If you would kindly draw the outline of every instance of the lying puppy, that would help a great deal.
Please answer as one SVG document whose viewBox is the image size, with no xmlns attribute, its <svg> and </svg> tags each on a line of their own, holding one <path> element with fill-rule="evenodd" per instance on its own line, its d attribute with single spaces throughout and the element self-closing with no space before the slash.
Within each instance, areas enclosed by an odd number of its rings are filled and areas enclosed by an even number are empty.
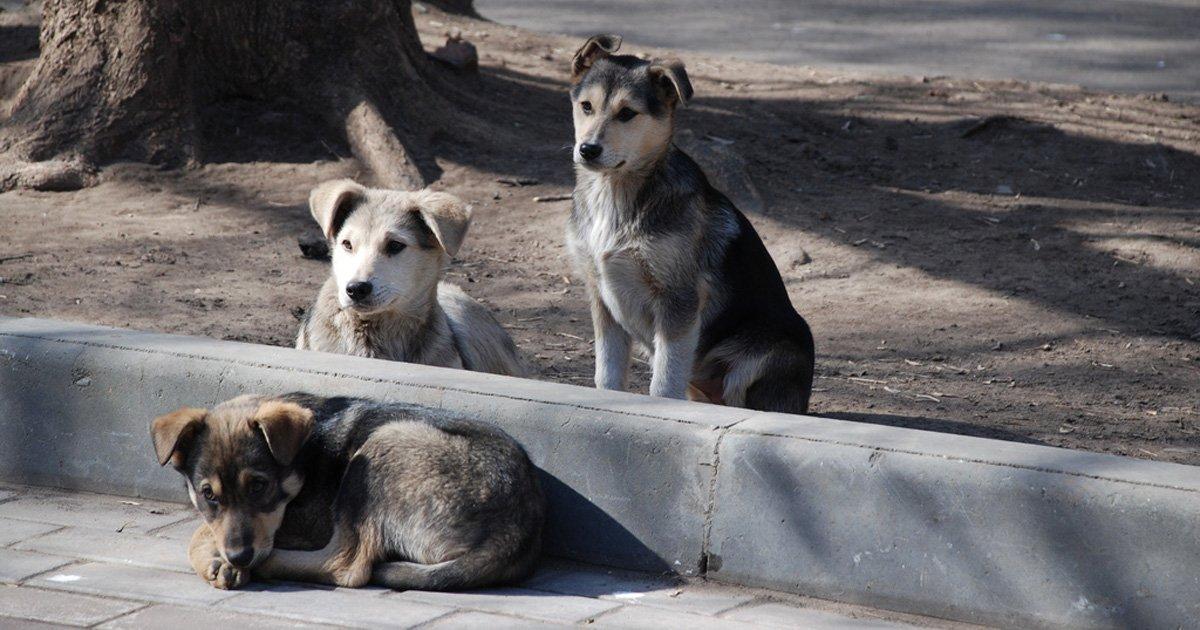
<svg viewBox="0 0 1200 630">
<path fill-rule="evenodd" d="M 807 322 L 794 310 L 778 270 L 752 225 L 723 194 L 713 188 L 695 162 L 672 144 L 676 108 L 690 99 L 693 90 L 681 61 L 656 62 L 616 53 L 621 38 L 599 35 L 588 40 L 573 57 L 571 91 L 575 133 L 576 184 L 566 240 L 576 269 L 588 285 L 596 343 L 595 384 L 600 388 L 625 389 L 632 342 L 652 353 L 651 395 L 678 398 L 684 397 L 762 410 L 806 413 L 813 380 L 814 344 Z"/>
<path fill-rule="evenodd" d="M 331 244 L 332 272 L 301 325 L 295 346 L 299 348 L 517 376 L 525 373 L 512 339 L 487 309 L 454 285 L 439 282 L 446 262 L 459 250 L 470 221 L 470 209 L 453 195 L 425 190 L 414 193 L 365 188 L 349 180 L 336 180 L 319 185 L 310 195 L 310 210 Z"/>
<path fill-rule="evenodd" d="M 295 393 L 277 397 L 243 395 L 209 410 L 184 408 L 153 420 L 151 434 L 160 464 L 170 463 L 185 477 L 190 498 L 205 520 L 192 538 L 188 556 L 197 573 L 216 588 L 235 589 L 254 577 L 315 582 L 351 587 L 372 583 L 396 589 L 453 590 L 515 581 L 530 573 L 538 556 L 545 506 L 535 469 L 521 447 L 504 432 L 486 423 L 461 420 L 421 420 L 403 406 Z"/>
</svg>

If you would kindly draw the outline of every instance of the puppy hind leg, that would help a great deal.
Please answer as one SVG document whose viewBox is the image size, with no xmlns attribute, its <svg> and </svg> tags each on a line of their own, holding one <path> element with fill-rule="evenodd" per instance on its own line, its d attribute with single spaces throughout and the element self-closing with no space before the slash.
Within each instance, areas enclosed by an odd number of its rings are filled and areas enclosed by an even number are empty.
<svg viewBox="0 0 1200 630">
<path fill-rule="evenodd" d="M 778 356 L 766 362 L 758 377 L 746 387 L 744 407 L 760 411 L 800 414 L 807 413 L 811 394 L 813 375 L 813 367 L 801 360 L 780 359 Z"/>
<path fill-rule="evenodd" d="M 433 564 L 426 564 L 404 561 L 382 562 L 375 565 L 371 580 L 374 584 L 398 590 L 421 590 L 450 591 L 492 585 L 523 577 L 531 566 L 522 559 L 516 561 L 512 558 L 501 557 L 483 549 L 475 549 L 451 560 Z"/>
<path fill-rule="evenodd" d="M 379 539 L 373 527 L 365 526 L 361 532 L 349 533 L 343 525 L 339 525 L 327 545 L 323 549 L 309 551 L 276 549 L 255 571 L 256 576 L 263 578 L 313 582 L 346 587 L 361 587 L 369 581 L 373 564 L 381 557 Z"/>
</svg>

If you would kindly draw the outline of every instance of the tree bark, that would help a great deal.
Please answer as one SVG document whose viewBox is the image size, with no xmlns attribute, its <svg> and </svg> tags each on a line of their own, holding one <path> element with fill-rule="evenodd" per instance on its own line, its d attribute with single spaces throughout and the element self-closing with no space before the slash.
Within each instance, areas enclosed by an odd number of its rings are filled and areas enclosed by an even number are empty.
<svg viewBox="0 0 1200 630">
<path fill-rule="evenodd" d="M 0 134 L 0 189 L 22 184 L 22 170 L 41 162 L 75 165 L 84 173 L 93 165 L 124 159 L 175 166 L 203 160 L 212 138 L 204 138 L 205 120 L 215 104 L 236 100 L 262 101 L 281 111 L 298 112 L 324 124 L 311 133 L 338 137 L 371 170 L 380 185 L 408 188 L 422 187 L 434 173 L 421 151 L 451 108 L 436 90 L 436 78 L 419 41 L 408 0 L 46 0 L 41 33 L 41 57 L 15 99 L 10 117 Z"/>
</svg>

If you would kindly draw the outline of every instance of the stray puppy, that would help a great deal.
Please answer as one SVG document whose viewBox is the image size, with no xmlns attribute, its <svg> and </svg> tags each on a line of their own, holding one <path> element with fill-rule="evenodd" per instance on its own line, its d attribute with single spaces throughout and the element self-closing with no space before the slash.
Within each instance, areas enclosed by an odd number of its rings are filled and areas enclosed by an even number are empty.
<svg viewBox="0 0 1200 630">
<path fill-rule="evenodd" d="M 576 184 L 566 240 L 577 271 L 588 283 L 596 342 L 596 387 L 625 389 L 632 343 L 653 354 L 650 395 L 701 400 L 761 410 L 803 413 L 807 410 L 813 380 L 814 342 L 806 321 L 793 309 L 779 272 L 754 228 L 726 196 L 713 188 L 695 162 L 672 144 L 676 109 L 693 95 L 682 61 L 650 61 L 615 53 L 621 43 L 618 36 L 595 36 L 573 55 L 571 97 L 574 119 Z"/>
<path fill-rule="evenodd" d="M 191 500 L 205 521 L 192 537 L 188 557 L 197 573 L 216 588 L 231 589 L 244 585 L 252 577 L 317 582 L 354 588 L 370 583 L 397 589 L 452 590 L 509 582 L 528 576 L 538 556 L 545 506 L 536 471 L 522 448 L 504 432 L 486 423 L 463 420 L 421 420 L 404 407 L 348 398 L 325 398 L 294 392 L 280 397 L 245 395 L 223 403 L 211 410 L 184 408 L 153 420 L 151 432 L 159 463 L 171 463 L 185 478 Z"/>
<path fill-rule="evenodd" d="M 310 195 L 310 210 L 331 245 L 332 271 L 302 323 L 295 344 L 299 348 L 517 376 L 526 374 L 511 338 L 484 306 L 469 297 L 457 286 L 440 282 L 445 264 L 459 250 L 470 222 L 470 208 L 453 195 L 425 190 L 414 193 L 366 188 L 350 180 L 336 180 L 319 185 Z"/>
</svg>

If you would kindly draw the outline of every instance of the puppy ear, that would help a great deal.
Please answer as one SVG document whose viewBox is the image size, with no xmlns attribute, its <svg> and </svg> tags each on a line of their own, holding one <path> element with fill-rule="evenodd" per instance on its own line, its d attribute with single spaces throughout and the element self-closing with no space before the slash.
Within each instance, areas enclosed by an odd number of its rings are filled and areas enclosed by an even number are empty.
<svg viewBox="0 0 1200 630">
<path fill-rule="evenodd" d="M 596 60 L 610 55 L 618 51 L 623 39 L 617 35 L 597 35 L 588 39 L 575 53 L 572 60 L 572 79 L 576 81 L 591 67 Z"/>
<path fill-rule="evenodd" d="M 327 239 L 333 240 L 353 209 L 366 196 L 366 188 L 349 179 L 341 179 L 322 183 L 312 190 L 309 198 L 310 210 L 314 218 L 320 226 Z"/>
<path fill-rule="evenodd" d="M 693 97 L 693 89 L 686 71 L 683 62 L 677 59 L 670 59 L 656 62 L 648 68 L 649 74 L 666 102 L 673 104 L 685 105 Z"/>
<path fill-rule="evenodd" d="M 459 198 L 447 193 L 424 190 L 417 194 L 418 211 L 422 219 L 434 234 L 444 250 L 452 257 L 457 254 L 465 238 L 471 219 L 472 209 Z"/>
<path fill-rule="evenodd" d="M 249 421 L 251 428 L 262 432 L 272 455 L 281 465 L 289 466 L 311 434 L 314 423 L 313 412 L 294 403 L 277 400 L 270 400 L 262 403 Z"/>
<path fill-rule="evenodd" d="M 151 435 L 158 460 L 162 466 L 169 461 L 177 468 L 183 464 L 196 432 L 200 429 L 207 414 L 205 409 L 185 407 L 157 418 L 151 423 Z"/>
</svg>

